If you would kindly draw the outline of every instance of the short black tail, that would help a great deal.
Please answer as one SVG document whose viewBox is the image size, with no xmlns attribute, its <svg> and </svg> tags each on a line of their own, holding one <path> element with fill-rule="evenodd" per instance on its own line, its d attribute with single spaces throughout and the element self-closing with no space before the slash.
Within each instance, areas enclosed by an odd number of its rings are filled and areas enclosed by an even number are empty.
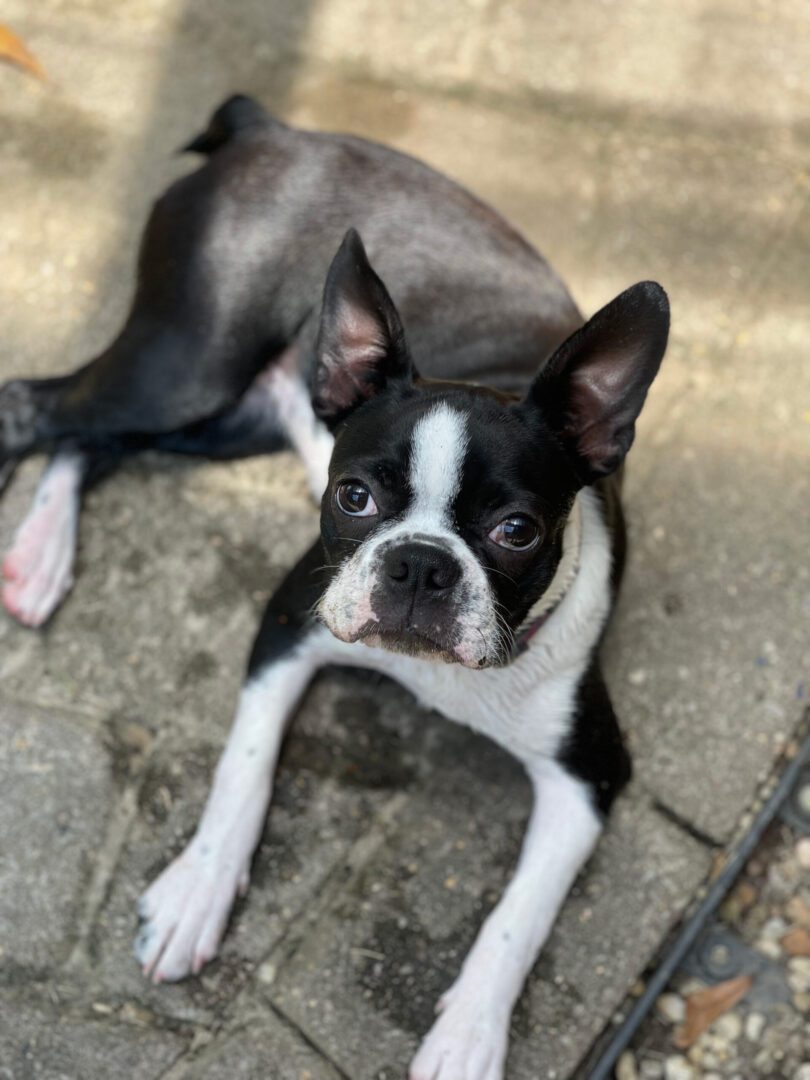
<svg viewBox="0 0 810 1080">
<path fill-rule="evenodd" d="M 213 114 L 205 131 L 198 135 L 182 148 L 180 152 L 192 152 L 204 154 L 210 154 L 226 144 L 235 136 L 245 130 L 270 123 L 279 123 L 255 100 L 245 95 L 237 94 L 226 100 Z"/>
</svg>

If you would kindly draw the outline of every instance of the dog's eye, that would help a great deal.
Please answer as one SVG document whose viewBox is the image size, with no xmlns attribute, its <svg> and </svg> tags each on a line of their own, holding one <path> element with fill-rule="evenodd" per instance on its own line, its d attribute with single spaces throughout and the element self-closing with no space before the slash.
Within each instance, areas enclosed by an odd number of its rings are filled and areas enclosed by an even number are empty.
<svg viewBox="0 0 810 1080">
<path fill-rule="evenodd" d="M 368 488 L 362 483 L 355 481 L 348 481 L 340 484 L 337 489 L 336 500 L 339 507 L 343 512 L 351 516 L 362 517 L 373 516 L 379 512 Z"/>
<path fill-rule="evenodd" d="M 495 543 L 504 548 L 525 551 L 535 546 L 539 539 L 540 531 L 536 523 L 527 517 L 520 515 L 513 515 L 500 522 L 489 534 L 489 538 Z"/>
</svg>

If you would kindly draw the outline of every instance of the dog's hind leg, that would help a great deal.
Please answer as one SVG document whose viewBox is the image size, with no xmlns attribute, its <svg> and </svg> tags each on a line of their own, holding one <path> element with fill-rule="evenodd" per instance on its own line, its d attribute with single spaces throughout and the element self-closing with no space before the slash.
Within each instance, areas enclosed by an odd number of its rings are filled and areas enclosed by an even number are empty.
<svg viewBox="0 0 810 1080">
<path fill-rule="evenodd" d="M 202 456 L 217 460 L 246 457 L 274 452 L 291 446 L 300 456 L 306 469 L 313 498 L 319 502 L 327 483 L 328 468 L 334 442 L 333 436 L 313 412 L 310 392 L 297 365 L 298 347 L 294 344 L 275 357 L 256 378 L 237 405 L 219 415 L 154 439 L 152 447 L 166 452 Z"/>
<path fill-rule="evenodd" d="M 63 442 L 45 471 L 32 504 L 2 565 L 2 601 L 7 610 L 25 626 L 40 627 L 52 616 L 72 586 L 82 492 L 107 473 L 122 456 L 147 449 L 226 460 L 270 453 L 290 445 L 299 452 L 306 468 L 313 497 L 319 501 L 325 488 L 334 438 L 313 412 L 309 390 L 296 365 L 297 351 L 295 345 L 281 353 L 260 374 L 236 405 L 214 416 L 165 434 L 134 434 L 102 439 L 96 444 L 91 440 Z M 27 444 L 20 436 L 25 434 L 21 422 L 12 431 L 21 457 L 37 443 L 37 423 L 32 410 L 28 409 Z M 17 457 L 7 459 L 10 472 L 16 464 Z M 39 384 L 21 384 L 26 390 Z"/>
<path fill-rule="evenodd" d="M 29 512 L 17 530 L 11 547 L 2 563 L 2 601 L 8 612 L 26 626 L 40 627 L 52 615 L 72 586 L 82 485 L 87 471 L 87 456 L 78 450 L 66 447 L 55 454 L 42 477 Z"/>
<path fill-rule="evenodd" d="M 265 382 L 278 413 L 280 424 L 291 444 L 300 456 L 307 471 L 310 489 L 315 500 L 319 503 L 327 485 L 329 465 L 334 444 L 334 438 L 325 425 L 314 413 L 310 391 L 294 362 L 294 356 L 289 356 L 291 349 L 277 363 L 268 368 L 259 378 Z"/>
<path fill-rule="evenodd" d="M 0 492 L 4 488 L 20 460 L 44 442 L 46 438 L 43 423 L 53 402 L 70 377 L 36 380 L 14 379 L 0 386 Z"/>
</svg>

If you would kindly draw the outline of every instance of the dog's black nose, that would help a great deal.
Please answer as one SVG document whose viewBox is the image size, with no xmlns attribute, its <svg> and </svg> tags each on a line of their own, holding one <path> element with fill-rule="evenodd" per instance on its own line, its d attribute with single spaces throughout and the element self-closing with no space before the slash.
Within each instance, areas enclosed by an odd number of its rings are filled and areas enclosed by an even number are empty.
<svg viewBox="0 0 810 1080">
<path fill-rule="evenodd" d="M 384 556 L 383 567 L 385 574 L 394 587 L 406 587 L 410 590 L 424 590 L 435 593 L 449 589 L 457 582 L 461 573 L 461 567 L 453 555 L 448 551 L 436 545 L 423 543 L 409 543 L 391 548 Z"/>
</svg>

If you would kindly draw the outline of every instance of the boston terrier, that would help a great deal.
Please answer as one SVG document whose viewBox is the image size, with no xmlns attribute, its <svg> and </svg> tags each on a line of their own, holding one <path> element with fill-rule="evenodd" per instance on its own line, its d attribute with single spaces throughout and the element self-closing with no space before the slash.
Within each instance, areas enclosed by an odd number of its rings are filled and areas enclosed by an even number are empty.
<svg viewBox="0 0 810 1080">
<path fill-rule="evenodd" d="M 226 459 L 291 446 L 300 453 L 321 506 L 321 536 L 288 575 L 269 603 L 253 648 L 233 727 L 196 834 L 141 898 L 136 955 L 147 977 L 170 982 L 196 973 L 215 956 L 236 897 L 248 889 L 251 862 L 271 798 L 274 768 L 288 724 L 314 672 L 327 663 L 375 669 L 401 682 L 426 706 L 491 737 L 523 762 L 536 797 L 515 876 L 482 928 L 409 1069 L 410 1080 L 495 1080 L 503 1076 L 511 1012 L 573 880 L 592 851 L 612 802 L 631 771 L 597 657 L 622 565 L 623 533 L 618 480 L 643 402 L 666 349 L 669 320 L 667 296 L 655 282 L 634 284 L 586 322 L 550 266 L 497 213 L 450 180 L 411 158 L 360 138 L 294 130 L 242 96 L 228 100 L 186 149 L 206 156 L 203 166 L 171 186 L 154 207 L 142 243 L 134 305 L 118 337 L 102 354 L 69 376 L 9 383 L 0 390 L 0 469 L 7 480 L 19 459 L 40 448 L 54 453 L 32 507 L 3 566 L 5 607 L 26 625 L 43 624 L 69 589 L 81 492 L 128 454 L 147 448 Z"/>
</svg>

